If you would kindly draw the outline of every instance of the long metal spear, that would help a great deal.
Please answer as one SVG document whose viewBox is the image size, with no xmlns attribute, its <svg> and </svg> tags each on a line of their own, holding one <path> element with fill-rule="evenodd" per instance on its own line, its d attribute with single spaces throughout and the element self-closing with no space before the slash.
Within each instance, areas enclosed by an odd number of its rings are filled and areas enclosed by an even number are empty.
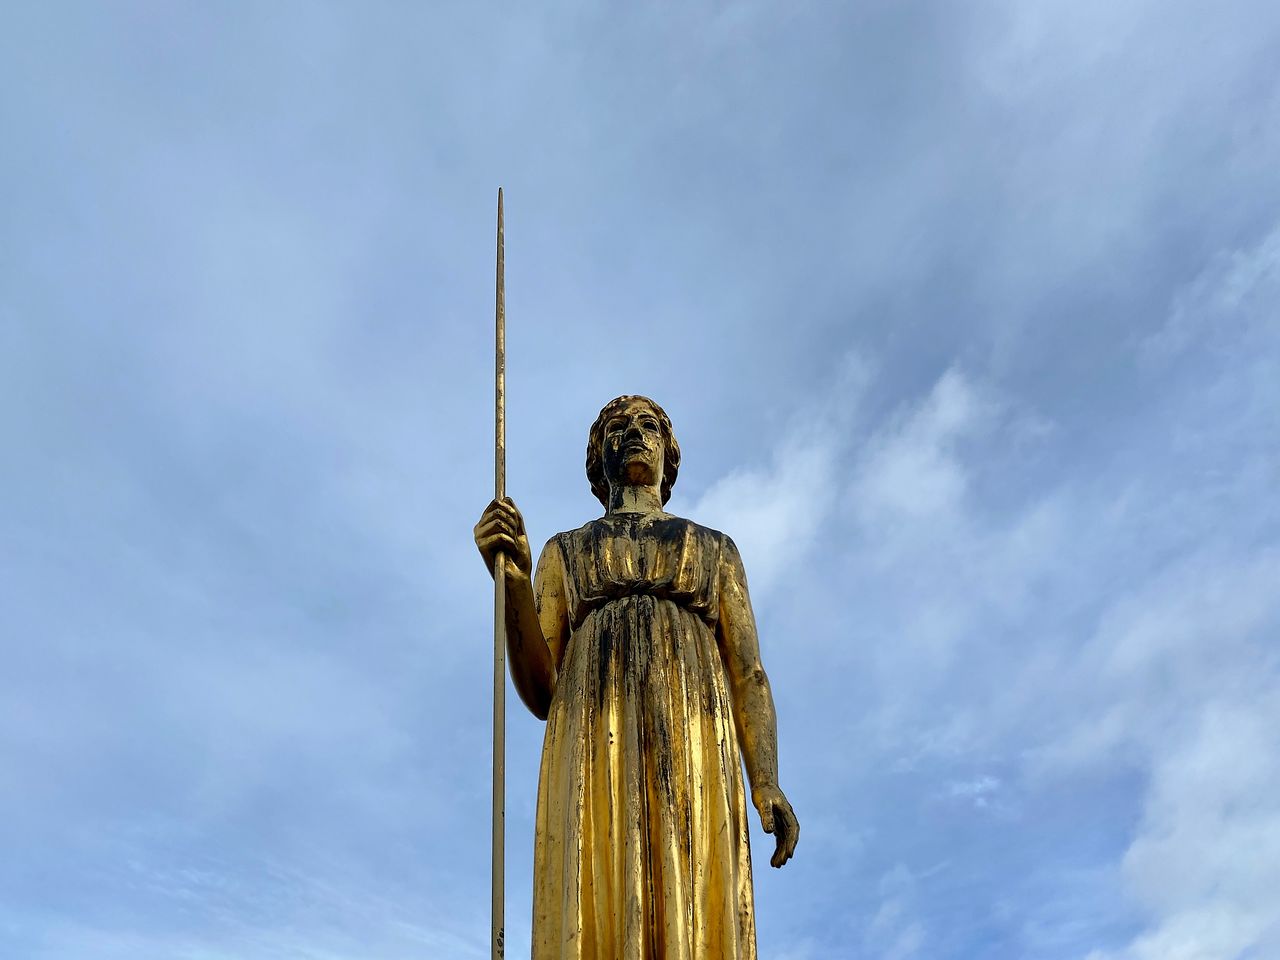
<svg viewBox="0 0 1280 960">
<path fill-rule="evenodd" d="M 492 841 L 491 930 L 491 960 L 502 960 L 504 952 L 505 790 L 505 664 L 506 640 L 505 555 L 499 552 L 494 563 L 494 631 Z M 500 186 L 498 193 L 496 268 L 495 363 L 495 497 L 500 500 L 505 494 L 505 310 L 503 192 Z"/>
</svg>

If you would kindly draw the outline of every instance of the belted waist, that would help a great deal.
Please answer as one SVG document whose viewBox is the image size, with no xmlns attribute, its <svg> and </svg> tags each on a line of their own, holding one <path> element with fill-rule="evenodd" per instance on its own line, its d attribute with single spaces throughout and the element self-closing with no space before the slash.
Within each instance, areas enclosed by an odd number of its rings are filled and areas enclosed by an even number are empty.
<svg viewBox="0 0 1280 960">
<path fill-rule="evenodd" d="M 712 610 L 708 609 L 706 605 L 697 603 L 694 595 L 663 589 L 662 585 L 654 585 L 647 588 L 645 584 L 635 584 L 615 591 L 590 597 L 580 597 L 578 607 L 573 618 L 572 627 L 576 630 L 592 612 L 603 609 L 612 604 L 643 597 L 669 602 L 699 618 L 709 627 L 714 628 L 717 618 Z"/>
</svg>

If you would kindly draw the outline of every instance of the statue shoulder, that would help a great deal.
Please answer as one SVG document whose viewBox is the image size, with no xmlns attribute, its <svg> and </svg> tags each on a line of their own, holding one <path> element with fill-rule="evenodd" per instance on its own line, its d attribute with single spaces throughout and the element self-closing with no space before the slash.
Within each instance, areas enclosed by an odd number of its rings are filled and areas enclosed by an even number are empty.
<svg viewBox="0 0 1280 960">
<path fill-rule="evenodd" d="M 677 537 L 687 543 L 696 543 L 698 551 L 717 577 L 745 583 L 746 576 L 742 558 L 737 546 L 731 536 L 719 530 L 680 517 L 671 517 L 672 522 L 679 525 L 679 531 Z"/>
<path fill-rule="evenodd" d="M 710 539 L 728 541 L 728 535 L 716 529 L 697 522 L 691 519 L 671 514 L 664 513 L 660 521 L 678 527 L 689 530 L 697 535 L 706 537 Z"/>
<path fill-rule="evenodd" d="M 717 529 L 687 519 L 679 518 L 694 535 L 704 539 L 709 542 L 719 545 L 727 544 L 732 546 L 732 539 L 725 533 Z"/>
<path fill-rule="evenodd" d="M 716 549 L 725 555 L 737 556 L 737 548 L 730 536 L 724 532 L 689 519 L 673 515 L 666 515 L 662 521 L 673 531 L 697 540 L 706 547 Z"/>
<path fill-rule="evenodd" d="M 549 537 L 542 549 L 542 556 L 547 557 L 555 557 L 561 560 L 571 548 L 576 539 L 580 538 L 587 529 L 585 525 L 573 530 L 558 532 Z"/>
</svg>

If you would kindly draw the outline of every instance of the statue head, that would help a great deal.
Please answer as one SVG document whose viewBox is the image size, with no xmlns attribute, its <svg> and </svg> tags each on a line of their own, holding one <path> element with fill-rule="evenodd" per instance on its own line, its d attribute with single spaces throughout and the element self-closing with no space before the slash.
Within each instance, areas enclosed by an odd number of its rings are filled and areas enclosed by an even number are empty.
<svg viewBox="0 0 1280 960">
<path fill-rule="evenodd" d="M 590 429 L 587 447 L 586 470 L 593 494 L 608 508 L 610 487 L 620 485 L 649 485 L 660 483 L 662 504 L 667 502 L 677 477 L 680 460 L 680 449 L 673 432 L 670 419 L 662 408 L 650 398 L 634 395 L 623 395 L 606 404 Z"/>
</svg>

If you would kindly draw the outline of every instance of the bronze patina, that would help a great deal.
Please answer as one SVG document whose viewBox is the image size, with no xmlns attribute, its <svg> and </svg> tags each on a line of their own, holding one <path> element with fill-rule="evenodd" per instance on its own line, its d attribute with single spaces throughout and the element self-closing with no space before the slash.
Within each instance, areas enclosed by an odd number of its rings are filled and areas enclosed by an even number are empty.
<svg viewBox="0 0 1280 960">
<path fill-rule="evenodd" d="M 729 536 L 664 511 L 679 469 L 680 451 L 668 417 L 658 404 L 643 396 L 622 396 L 605 405 L 589 432 L 586 465 L 589 482 L 606 513 L 581 527 L 550 538 L 534 567 L 522 515 L 508 496 L 490 502 L 473 533 L 487 565 L 502 581 L 500 613 L 513 685 L 532 714 L 547 721 L 537 803 L 532 938 L 532 960 L 755 960 L 756 942 L 743 759 L 763 829 L 776 837 L 771 864 L 778 868 L 792 858 L 799 824 L 778 782 L 775 711 L 739 553 Z"/>
</svg>

